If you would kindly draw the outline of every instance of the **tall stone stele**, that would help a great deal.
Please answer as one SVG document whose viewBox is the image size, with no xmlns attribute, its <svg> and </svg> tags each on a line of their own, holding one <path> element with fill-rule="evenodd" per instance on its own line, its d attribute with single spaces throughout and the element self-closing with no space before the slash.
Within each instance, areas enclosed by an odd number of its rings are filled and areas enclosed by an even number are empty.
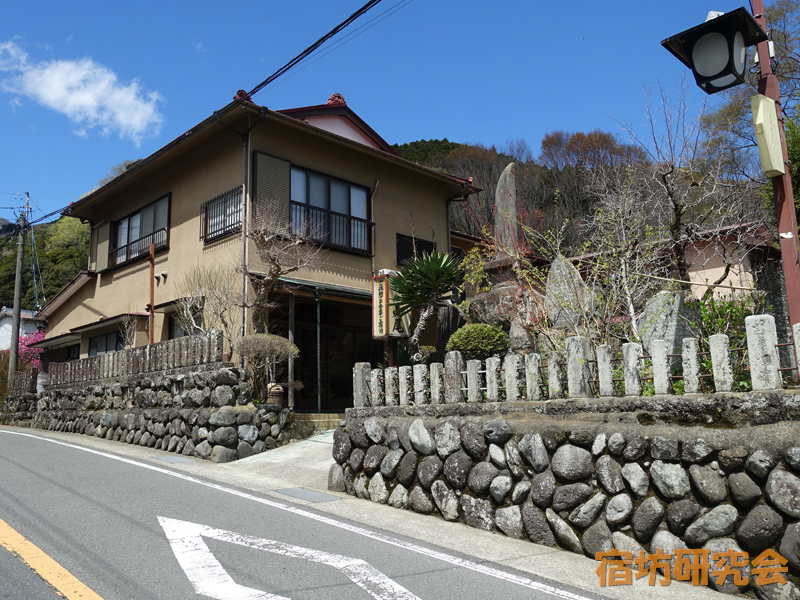
<svg viewBox="0 0 800 600">
<path fill-rule="evenodd" d="M 517 218 L 517 198 L 515 178 L 515 163 L 509 163 L 501 175 L 498 182 L 495 195 L 495 234 L 500 251 L 507 250 L 514 250 L 518 247 L 520 234 Z"/>
</svg>

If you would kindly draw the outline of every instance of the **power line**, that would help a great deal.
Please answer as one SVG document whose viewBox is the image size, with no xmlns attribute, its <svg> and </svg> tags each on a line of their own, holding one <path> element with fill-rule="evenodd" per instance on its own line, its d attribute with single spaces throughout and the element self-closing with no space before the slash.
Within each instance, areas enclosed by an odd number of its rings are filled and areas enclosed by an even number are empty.
<svg viewBox="0 0 800 600">
<path fill-rule="evenodd" d="M 309 62 L 310 56 L 308 56 L 300 62 L 303 66 L 288 77 L 293 76 L 315 63 L 343 45 L 351 41 L 414 1 L 412 0 L 401 0 L 401 1 L 348 34 L 338 43 L 332 44 L 323 50 L 328 50 L 322 54 L 317 56 Z M 265 89 L 272 89 L 284 81 L 276 82 Z"/>
<path fill-rule="evenodd" d="M 281 68 L 259 84 L 249 92 L 248 96 L 253 96 L 276 79 L 291 69 L 316 50 L 328 40 L 337 34 L 348 26 L 359 17 L 381 2 L 381 0 L 371 0 L 358 10 L 352 14 L 345 20 L 319 39 L 313 44 L 307 48 Z"/>
</svg>

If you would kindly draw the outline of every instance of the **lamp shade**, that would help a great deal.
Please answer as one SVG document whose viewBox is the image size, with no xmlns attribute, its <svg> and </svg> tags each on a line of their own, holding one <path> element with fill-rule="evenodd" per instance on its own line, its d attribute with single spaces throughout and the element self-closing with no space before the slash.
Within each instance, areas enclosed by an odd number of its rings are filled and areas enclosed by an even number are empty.
<svg viewBox="0 0 800 600">
<path fill-rule="evenodd" d="M 746 64 L 746 51 L 748 47 L 767 40 L 767 36 L 749 12 L 744 8 L 740 8 L 709 20 L 702 24 L 670 37 L 661 42 L 663 46 L 693 71 L 698 86 L 709 94 L 715 93 L 742 83 L 744 79 Z"/>
</svg>

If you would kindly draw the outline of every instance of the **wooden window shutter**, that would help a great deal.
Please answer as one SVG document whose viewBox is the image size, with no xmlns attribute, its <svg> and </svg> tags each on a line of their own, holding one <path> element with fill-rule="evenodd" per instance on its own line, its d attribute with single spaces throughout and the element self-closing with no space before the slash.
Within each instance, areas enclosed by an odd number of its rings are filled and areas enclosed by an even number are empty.
<svg viewBox="0 0 800 600">
<path fill-rule="evenodd" d="M 253 214 L 254 223 L 258 223 L 259 219 L 263 217 L 263 212 L 268 205 L 279 211 L 283 220 L 288 223 L 290 211 L 289 207 L 291 188 L 291 170 L 289 162 L 262 153 L 255 152 L 254 171 L 255 190 L 252 196 Z"/>
<path fill-rule="evenodd" d="M 96 271 L 100 271 L 105 270 L 108 266 L 110 235 L 111 225 L 110 223 L 106 223 L 97 228 L 95 233 L 97 241 L 96 250 Z"/>
</svg>

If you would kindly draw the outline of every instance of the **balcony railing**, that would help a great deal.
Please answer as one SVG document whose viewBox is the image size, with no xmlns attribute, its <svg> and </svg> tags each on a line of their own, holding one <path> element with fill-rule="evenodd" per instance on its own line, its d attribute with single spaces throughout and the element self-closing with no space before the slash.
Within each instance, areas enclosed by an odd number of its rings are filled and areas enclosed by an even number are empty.
<svg viewBox="0 0 800 600">
<path fill-rule="evenodd" d="M 108 263 L 109 267 L 119 265 L 143 255 L 147 254 L 151 243 L 155 245 L 156 250 L 166 247 L 168 243 L 167 228 L 162 228 L 152 233 L 142 237 L 116 249 L 110 251 Z"/>
<path fill-rule="evenodd" d="M 374 224 L 370 221 L 329 211 L 301 203 L 290 202 L 290 212 L 292 232 L 296 234 L 305 235 L 327 247 L 337 250 L 371 256 L 371 229 Z"/>
</svg>

